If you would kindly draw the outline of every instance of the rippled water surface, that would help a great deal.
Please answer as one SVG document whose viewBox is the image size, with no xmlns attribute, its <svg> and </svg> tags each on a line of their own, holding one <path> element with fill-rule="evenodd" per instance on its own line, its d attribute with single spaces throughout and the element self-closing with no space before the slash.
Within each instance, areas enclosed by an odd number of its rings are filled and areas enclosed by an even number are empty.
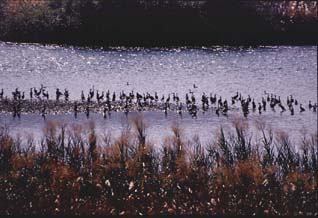
<svg viewBox="0 0 318 218">
<path fill-rule="evenodd" d="M 124 48 L 97 49 L 54 46 L 47 46 L 35 44 L 13 44 L 0 42 L 0 88 L 4 88 L 6 94 L 10 93 L 17 87 L 27 93 L 30 87 L 39 87 L 43 83 L 53 95 L 56 88 L 69 88 L 71 99 L 79 99 L 81 90 L 87 91 L 94 85 L 95 89 L 107 91 L 127 91 L 149 92 L 153 94 L 156 90 L 159 95 L 177 92 L 184 102 L 185 93 L 192 89 L 198 98 L 203 92 L 207 93 L 211 92 L 228 99 L 238 91 L 245 95 L 249 94 L 259 102 L 265 91 L 281 96 L 285 102 L 286 97 L 292 94 L 301 103 L 308 105 L 309 99 L 317 103 L 317 47 L 286 47 L 282 46 L 274 47 L 243 48 L 231 47 L 193 48 L 162 49 Z M 239 116 L 235 112 L 229 113 L 229 117 L 218 117 L 212 112 L 201 115 L 195 120 L 185 115 L 181 120 L 176 114 L 172 114 L 165 118 L 162 112 L 149 112 L 144 114 L 150 125 L 148 135 L 155 141 L 170 133 L 167 126 L 176 119 L 184 125 L 185 131 L 189 135 L 198 134 L 207 142 L 212 132 L 222 125 L 230 125 L 235 116 Z M 262 115 L 254 114 L 246 119 L 252 126 L 255 120 L 261 117 L 274 127 L 296 134 L 304 130 L 314 134 L 317 130 L 317 114 L 310 111 L 300 114 L 299 108 L 295 108 L 295 116 L 290 116 L 288 112 L 282 115 L 278 113 L 268 112 Z M 21 120 L 13 120 L 10 115 L 0 114 L 0 122 L 9 124 L 12 129 L 29 131 L 43 127 L 44 123 L 39 114 L 23 116 Z M 103 120 L 98 114 L 90 118 L 96 121 L 96 126 L 100 129 L 107 129 L 114 132 L 120 132 L 121 124 L 124 117 L 122 113 L 114 113 L 112 119 Z M 64 120 L 71 122 L 75 122 L 72 115 L 52 116 L 47 119 Z M 87 120 L 84 116 L 76 121 Z M 193 84 L 199 88 L 193 89 Z"/>
</svg>

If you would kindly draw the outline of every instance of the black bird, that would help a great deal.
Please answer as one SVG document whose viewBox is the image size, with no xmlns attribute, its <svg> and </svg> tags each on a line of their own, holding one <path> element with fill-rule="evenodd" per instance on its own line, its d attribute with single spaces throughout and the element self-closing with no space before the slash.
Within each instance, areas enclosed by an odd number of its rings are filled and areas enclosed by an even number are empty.
<svg viewBox="0 0 318 218">
<path fill-rule="evenodd" d="M 236 95 L 231 98 L 234 100 L 236 100 L 238 98 L 239 94 L 240 93 L 236 92 Z"/>
<path fill-rule="evenodd" d="M 292 105 L 291 108 L 290 106 L 291 115 L 294 115 L 294 109 Z"/>
<path fill-rule="evenodd" d="M 116 100 L 116 95 L 114 91 L 113 94 L 112 101 L 115 102 Z"/>
<path fill-rule="evenodd" d="M 170 103 L 170 94 L 168 94 L 168 98 L 166 100 L 167 103 Z"/>
<path fill-rule="evenodd" d="M 287 97 L 287 105 L 290 106 L 291 104 L 291 103 L 288 95 Z"/>
<path fill-rule="evenodd" d="M 309 105 L 308 106 L 310 110 L 313 106 L 310 100 L 309 102 Z"/>
<path fill-rule="evenodd" d="M 178 107 L 178 112 L 181 117 L 182 115 L 182 103 L 181 101 Z"/>
<path fill-rule="evenodd" d="M 97 89 L 96 94 L 96 98 L 99 103 L 99 93 Z"/>
<path fill-rule="evenodd" d="M 280 103 L 278 104 L 281 109 L 282 109 L 281 113 L 285 111 L 286 111 L 285 107 Z"/>
<path fill-rule="evenodd" d="M 74 112 L 75 120 L 77 118 L 78 108 L 77 102 L 75 102 L 74 107 Z"/>
<path fill-rule="evenodd" d="M 41 84 L 41 85 L 40 90 L 40 94 L 42 92 L 43 93 L 45 91 L 46 87 L 42 85 L 44 84 Z"/>
<path fill-rule="evenodd" d="M 197 106 L 194 104 L 193 103 L 190 111 L 190 112 L 192 116 L 192 118 L 197 118 Z"/>
<path fill-rule="evenodd" d="M 30 99 L 33 99 L 33 90 L 34 89 L 30 88 L 30 94 L 29 92 L 30 96 Z"/>
<path fill-rule="evenodd" d="M 81 99 L 83 103 L 85 101 L 85 97 L 83 89 L 81 93 Z"/>
<path fill-rule="evenodd" d="M 216 112 L 217 116 L 219 116 L 219 109 L 220 111 L 219 107 L 217 107 Z"/>
<path fill-rule="evenodd" d="M 13 93 L 12 91 L 13 99 L 16 100 L 19 98 L 20 94 L 20 91 L 19 93 L 18 89 L 17 87 Z"/>
<path fill-rule="evenodd" d="M 164 105 L 164 109 L 165 117 L 167 117 L 167 116 L 168 102 L 167 104 L 167 101 Z"/>
<path fill-rule="evenodd" d="M 213 98 L 211 93 L 210 98 L 211 104 L 215 104 L 217 100 L 216 94 L 214 94 Z"/>
<path fill-rule="evenodd" d="M 89 109 L 89 105 L 87 103 L 86 110 L 86 117 L 89 118 L 89 113 L 90 113 Z"/>
<path fill-rule="evenodd" d="M 19 121 L 21 117 L 21 112 L 18 108 L 17 114 Z"/>
<path fill-rule="evenodd" d="M 227 112 L 228 110 L 228 105 L 227 100 L 224 100 L 223 104 L 224 110 L 223 108 L 223 113 L 224 111 Z"/>
<path fill-rule="evenodd" d="M 249 94 L 247 100 L 249 102 L 251 102 L 251 98 Z"/>
<path fill-rule="evenodd" d="M 33 89 L 34 93 L 37 98 L 40 98 L 40 95 L 42 91 L 41 88 L 38 92 L 37 90 L 34 86 Z"/>
<path fill-rule="evenodd" d="M 93 85 L 93 89 L 90 89 L 89 93 L 90 99 L 93 99 L 94 95 L 94 90 L 95 92 L 94 87 Z"/>
<path fill-rule="evenodd" d="M 227 116 L 228 108 L 227 106 L 224 106 L 222 111 L 223 115 Z"/>
<path fill-rule="evenodd" d="M 223 104 L 221 95 L 218 101 L 218 106 L 222 106 Z"/>
<path fill-rule="evenodd" d="M 44 96 L 42 97 L 46 97 L 47 101 L 49 98 L 49 94 L 47 90 L 46 94 L 44 91 L 42 95 Z"/>
<path fill-rule="evenodd" d="M 46 117 L 46 105 L 44 105 L 41 111 L 41 115 L 45 121 Z"/>
<path fill-rule="evenodd" d="M 107 117 L 107 107 L 104 107 L 103 114 L 103 118 L 106 119 Z"/>
<path fill-rule="evenodd" d="M 161 102 L 164 102 L 165 96 L 164 98 L 164 94 L 161 99 Z"/>
<path fill-rule="evenodd" d="M 62 94 L 62 93 L 59 89 L 58 87 L 56 90 L 56 101 L 59 101 L 59 99 Z M 36 94 L 36 90 L 34 90 L 35 92 Z"/>
<path fill-rule="evenodd" d="M 294 103 L 294 100 L 292 95 L 290 95 L 290 102 L 293 103 Z"/>
<path fill-rule="evenodd" d="M 261 114 L 262 108 L 261 103 L 257 103 L 259 104 L 258 109 L 259 110 L 259 114 Z"/>
<path fill-rule="evenodd" d="M 17 115 L 17 106 L 15 105 L 13 105 L 13 112 L 12 116 L 13 114 L 13 118 L 14 120 Z"/>
<path fill-rule="evenodd" d="M 300 112 L 304 112 L 305 110 L 302 105 L 301 103 L 300 105 Z"/>
<path fill-rule="evenodd" d="M 65 89 L 64 92 L 65 101 L 68 101 L 69 97 L 69 93 L 67 89 Z"/>
<path fill-rule="evenodd" d="M 97 101 L 99 104 L 101 100 L 102 101 L 104 97 L 104 90 L 101 95 L 98 93 L 98 90 L 96 94 Z"/>
<path fill-rule="evenodd" d="M 256 109 L 256 105 L 254 99 L 252 101 L 252 107 L 254 113 Z"/>
<path fill-rule="evenodd" d="M 124 107 L 124 112 L 127 118 L 129 110 L 128 106 L 128 102 L 126 100 L 126 103 Z"/>
<path fill-rule="evenodd" d="M 263 110 L 266 111 L 266 100 L 262 97 Z"/>
</svg>

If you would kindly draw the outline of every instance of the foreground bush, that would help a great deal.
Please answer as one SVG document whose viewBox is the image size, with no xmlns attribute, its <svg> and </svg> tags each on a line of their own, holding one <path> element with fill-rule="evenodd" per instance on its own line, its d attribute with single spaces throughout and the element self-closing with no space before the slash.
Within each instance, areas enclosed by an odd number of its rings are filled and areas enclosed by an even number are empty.
<svg viewBox="0 0 318 218">
<path fill-rule="evenodd" d="M 0 214 L 82 214 L 185 214 L 244 215 L 317 215 L 317 193 L 318 153 L 317 136 L 303 137 L 301 145 L 294 145 L 285 133 L 274 134 L 261 125 L 259 132 L 262 136 L 259 141 L 251 139 L 248 129 L 241 121 L 234 124 L 235 131 L 225 132 L 221 129 L 212 143 L 206 146 L 201 145 L 199 138 L 195 137 L 191 140 L 186 140 L 178 123 L 172 126 L 172 136 L 165 139 L 162 148 L 155 148 L 146 139 L 146 122 L 137 116 L 131 122 L 131 127 L 126 128 L 118 138 L 112 139 L 109 135 L 97 136 L 93 124 L 87 133 L 82 126 L 68 126 L 49 123 L 44 131 L 44 137 L 39 145 L 30 137 L 23 140 L 18 137 L 11 137 L 7 128 L 1 126 L 0 133 Z"/>
</svg>

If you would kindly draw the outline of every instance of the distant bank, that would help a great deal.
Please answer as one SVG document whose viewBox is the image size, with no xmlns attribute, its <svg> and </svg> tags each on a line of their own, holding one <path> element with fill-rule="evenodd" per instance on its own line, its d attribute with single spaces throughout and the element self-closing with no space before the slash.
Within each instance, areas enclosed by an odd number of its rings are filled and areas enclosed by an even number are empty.
<svg viewBox="0 0 318 218">
<path fill-rule="evenodd" d="M 253 44 L 257 45 L 276 44 L 287 44 L 308 45 L 317 44 L 318 33 L 317 24 L 317 1 L 251 1 L 235 0 L 193 1 L 187 0 L 177 1 L 169 0 L 165 1 L 119 0 L 104 1 L 100 0 L 20 0 L 2 0 L 0 4 L 0 41 L 49 43 L 98 46 L 116 46 L 120 45 L 135 46 L 196 46 L 222 44 Z"/>
</svg>

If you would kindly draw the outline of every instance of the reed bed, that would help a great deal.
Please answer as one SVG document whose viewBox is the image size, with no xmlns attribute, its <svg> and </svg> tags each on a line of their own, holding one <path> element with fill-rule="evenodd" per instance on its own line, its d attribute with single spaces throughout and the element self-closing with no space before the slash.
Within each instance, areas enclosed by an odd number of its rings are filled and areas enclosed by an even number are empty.
<svg viewBox="0 0 318 218">
<path fill-rule="evenodd" d="M 91 215 L 107 214 L 122 215 L 197 214 L 230 215 L 317 215 L 318 144 L 317 135 L 304 135 L 299 144 L 291 142 L 287 133 L 274 133 L 263 125 L 259 126 L 260 140 L 252 140 L 247 126 L 242 122 L 233 123 L 235 131 L 227 132 L 221 128 L 208 145 L 202 145 L 197 135 L 188 141 L 182 131 L 182 127 L 176 123 L 171 128 L 172 134 L 163 140 L 163 145 L 159 149 L 147 141 L 147 124 L 143 118 L 139 116 L 131 120 L 130 124 L 116 139 L 108 135 L 97 135 L 93 123 L 86 133 L 82 125 L 71 126 L 48 123 L 44 131 L 44 138 L 38 144 L 31 136 L 24 140 L 18 137 L 12 137 L 8 128 L 3 125 L 0 129 L 0 215 L 18 215 L 26 214 Z"/>
</svg>

